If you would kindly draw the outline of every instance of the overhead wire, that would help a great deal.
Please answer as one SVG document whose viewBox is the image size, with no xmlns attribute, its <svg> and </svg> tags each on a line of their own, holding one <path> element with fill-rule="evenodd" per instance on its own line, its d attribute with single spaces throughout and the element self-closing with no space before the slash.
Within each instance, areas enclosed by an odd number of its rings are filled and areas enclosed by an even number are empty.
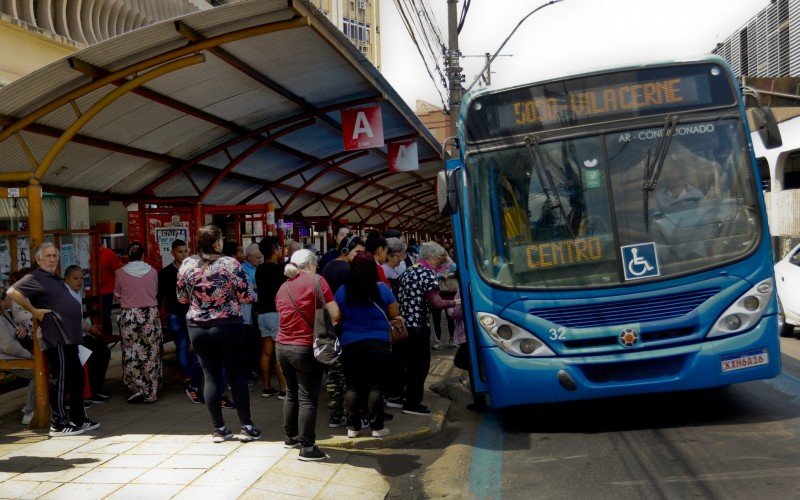
<svg viewBox="0 0 800 500">
<path fill-rule="evenodd" d="M 464 6 L 462 10 L 460 18 L 457 24 L 457 33 L 461 34 L 460 33 L 462 29 L 465 22 L 468 10 L 470 6 L 471 0 L 464 0 Z"/>
</svg>

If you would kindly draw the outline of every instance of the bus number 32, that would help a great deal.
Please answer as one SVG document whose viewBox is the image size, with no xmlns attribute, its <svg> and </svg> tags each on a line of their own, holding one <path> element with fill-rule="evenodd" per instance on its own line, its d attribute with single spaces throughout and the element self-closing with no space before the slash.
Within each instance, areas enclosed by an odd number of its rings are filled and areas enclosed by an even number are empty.
<svg viewBox="0 0 800 500">
<path fill-rule="evenodd" d="M 558 341 L 565 340 L 567 336 L 566 334 L 567 332 L 565 328 L 561 327 L 559 328 L 551 328 L 549 331 L 549 335 L 551 340 Z"/>
</svg>

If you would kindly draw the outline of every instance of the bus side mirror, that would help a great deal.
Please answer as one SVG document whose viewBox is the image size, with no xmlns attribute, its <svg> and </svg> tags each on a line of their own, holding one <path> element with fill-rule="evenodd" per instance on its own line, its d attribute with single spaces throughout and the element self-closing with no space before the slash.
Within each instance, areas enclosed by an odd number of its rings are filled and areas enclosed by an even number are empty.
<svg viewBox="0 0 800 500">
<path fill-rule="evenodd" d="M 777 121 L 769 106 L 756 107 L 752 109 L 753 124 L 759 135 L 765 148 L 772 149 L 782 146 L 782 139 Z"/>
<path fill-rule="evenodd" d="M 447 216 L 454 215 L 457 211 L 457 200 L 454 171 L 449 170 L 443 170 L 438 173 L 436 185 L 438 207 L 440 215 Z"/>
</svg>

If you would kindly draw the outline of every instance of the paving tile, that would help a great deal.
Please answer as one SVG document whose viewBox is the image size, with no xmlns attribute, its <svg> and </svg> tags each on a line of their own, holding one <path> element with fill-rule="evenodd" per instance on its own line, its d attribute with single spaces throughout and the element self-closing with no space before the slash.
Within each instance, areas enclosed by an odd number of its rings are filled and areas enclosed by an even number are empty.
<svg viewBox="0 0 800 500">
<path fill-rule="evenodd" d="M 23 473 L 42 465 L 52 460 L 53 456 L 29 455 L 22 454 L 24 455 L 15 455 L 3 457 L 0 461 L 0 470 L 10 472 Z"/>
<path fill-rule="evenodd" d="M 339 500 L 343 498 L 357 498 L 360 500 L 383 500 L 389 490 L 382 492 L 364 489 L 340 484 L 328 483 L 323 489 L 315 498 L 317 500 L 328 499 L 335 500 Z"/>
<path fill-rule="evenodd" d="M 262 474 L 268 470 L 282 458 L 276 456 L 260 457 L 235 455 L 223 458 L 218 464 L 214 466 L 214 470 L 237 470 L 250 471 Z"/>
<path fill-rule="evenodd" d="M 127 442 L 105 438 L 90 442 L 74 450 L 74 452 L 89 453 L 119 454 L 124 453 L 137 445 L 137 442 Z"/>
<path fill-rule="evenodd" d="M 243 487 L 243 492 L 261 478 L 262 474 L 251 470 L 231 470 L 211 469 L 192 482 L 192 486 L 214 486 L 223 484 Z"/>
<path fill-rule="evenodd" d="M 186 455 L 175 455 L 160 464 L 159 468 L 175 469 L 182 468 L 187 468 L 191 469 L 196 468 L 201 468 L 206 469 L 210 468 L 223 459 L 223 456 L 219 455 L 202 455 L 198 456 Z"/>
<path fill-rule="evenodd" d="M 11 479 L 0 484 L 0 498 L 17 498 L 28 494 L 36 489 L 41 485 L 41 481 L 27 481 L 16 479 Z"/>
<path fill-rule="evenodd" d="M 116 456 L 112 454 L 98 453 L 90 453 L 74 451 L 59 456 L 59 459 L 69 463 L 70 466 L 81 468 L 96 467 L 101 465 Z"/>
<path fill-rule="evenodd" d="M 292 477 L 316 480 L 326 482 L 331 478 L 340 466 L 339 464 L 333 464 L 322 462 L 309 462 L 301 461 L 290 455 L 287 455 L 272 468 L 271 471 Z"/>
<path fill-rule="evenodd" d="M 353 469 L 341 468 L 330 478 L 330 483 L 334 483 L 343 485 L 356 487 L 360 489 L 374 490 L 385 493 L 389 491 L 389 484 L 382 476 L 367 472 Z"/>
<path fill-rule="evenodd" d="M 148 469 L 144 468 L 121 468 L 99 467 L 89 471 L 78 478 L 73 484 L 82 483 L 102 484 L 117 483 L 128 483 L 145 473 Z"/>
<path fill-rule="evenodd" d="M 94 484 L 69 483 L 61 485 L 40 498 L 51 500 L 72 500 L 79 499 L 84 500 L 101 499 L 112 493 L 123 486 L 122 484 Z"/>
<path fill-rule="evenodd" d="M 179 452 L 177 454 L 184 455 L 227 455 L 242 445 L 237 441 L 228 441 L 221 443 L 212 443 L 209 436 L 208 442 L 202 443 L 194 443 L 189 445 Z"/>
<path fill-rule="evenodd" d="M 67 465 L 51 465 L 48 463 L 35 468 L 20 475 L 18 479 L 29 481 L 49 482 L 62 483 L 71 481 L 87 472 L 88 468 L 78 468 Z"/>
<path fill-rule="evenodd" d="M 160 434 L 155 434 L 146 440 L 146 443 L 156 442 L 159 443 L 191 443 L 196 442 L 199 436 L 193 435 L 158 433 Z"/>
<path fill-rule="evenodd" d="M 301 478 L 284 474 L 269 471 L 257 482 L 253 485 L 253 489 L 270 493 L 267 497 L 271 497 L 271 493 L 279 493 L 290 495 L 295 495 L 306 498 L 311 498 L 318 494 L 326 484 L 325 481 Z"/>
<path fill-rule="evenodd" d="M 273 491 L 267 492 L 263 490 L 255 489 L 250 489 L 236 500 L 264 500 L 266 497 L 270 500 L 296 500 L 304 497 L 274 492 Z"/>
<path fill-rule="evenodd" d="M 125 454 L 112 459 L 103 465 L 105 467 L 128 468 L 128 467 L 137 468 L 153 468 L 173 455 L 131 455 Z"/>
<path fill-rule="evenodd" d="M 174 442 L 154 442 L 146 441 L 125 452 L 126 455 L 164 455 L 162 454 L 174 455 L 188 445 L 188 443 Z"/>
<path fill-rule="evenodd" d="M 225 485 L 214 486 L 197 486 L 191 485 L 186 487 L 173 497 L 173 499 L 180 500 L 215 500 L 236 499 L 248 489 L 248 488 Z"/>
<path fill-rule="evenodd" d="M 123 432 L 114 432 L 113 434 L 109 434 L 107 430 L 103 429 L 104 433 L 102 439 L 107 440 L 112 440 L 115 442 L 131 442 L 140 443 L 148 439 L 154 435 L 153 433 L 140 433 L 128 428 L 123 428 Z"/>
<path fill-rule="evenodd" d="M 110 499 L 119 500 L 127 499 L 134 500 L 146 499 L 153 500 L 169 499 L 184 487 L 178 484 L 129 484 L 117 490 L 106 498 Z"/>
<path fill-rule="evenodd" d="M 37 499 L 59 487 L 64 483 L 57 482 L 41 482 L 37 487 L 30 491 L 26 494 L 19 497 L 21 499 Z"/>
<path fill-rule="evenodd" d="M 277 442 L 265 442 L 259 441 L 252 443 L 248 443 L 236 449 L 230 456 L 270 457 L 283 457 L 292 450 L 284 448 L 283 441 Z"/>
<path fill-rule="evenodd" d="M 17 476 L 20 472 L 9 472 L 1 470 L 0 471 L 0 483 L 10 480 L 13 477 Z M 2 468 L 2 461 L 0 461 L 0 468 Z"/>
<path fill-rule="evenodd" d="M 196 468 L 198 469 L 178 468 L 163 468 L 163 466 L 156 469 L 152 469 L 146 472 L 134 480 L 133 483 L 140 484 L 164 484 L 187 485 L 206 472 L 206 469 Z"/>
<path fill-rule="evenodd" d="M 87 440 L 76 440 L 56 438 L 28 445 L 17 451 L 20 452 L 40 452 L 51 453 L 57 456 L 58 455 L 74 450 L 86 444 Z"/>
</svg>

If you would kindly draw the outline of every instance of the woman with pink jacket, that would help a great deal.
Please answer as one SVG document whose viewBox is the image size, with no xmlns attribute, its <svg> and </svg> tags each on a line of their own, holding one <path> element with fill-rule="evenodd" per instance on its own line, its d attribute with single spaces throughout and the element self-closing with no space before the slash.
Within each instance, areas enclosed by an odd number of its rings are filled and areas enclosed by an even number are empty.
<svg viewBox="0 0 800 500">
<path fill-rule="evenodd" d="M 154 268 L 142 261 L 144 249 L 140 242 L 131 242 L 126 249 L 130 262 L 115 272 L 115 296 L 120 300 L 121 312 L 119 320 L 122 348 L 123 381 L 129 392 L 128 403 L 154 403 L 157 399 L 157 393 L 162 376 L 162 332 L 157 303 L 158 274 Z"/>
</svg>

